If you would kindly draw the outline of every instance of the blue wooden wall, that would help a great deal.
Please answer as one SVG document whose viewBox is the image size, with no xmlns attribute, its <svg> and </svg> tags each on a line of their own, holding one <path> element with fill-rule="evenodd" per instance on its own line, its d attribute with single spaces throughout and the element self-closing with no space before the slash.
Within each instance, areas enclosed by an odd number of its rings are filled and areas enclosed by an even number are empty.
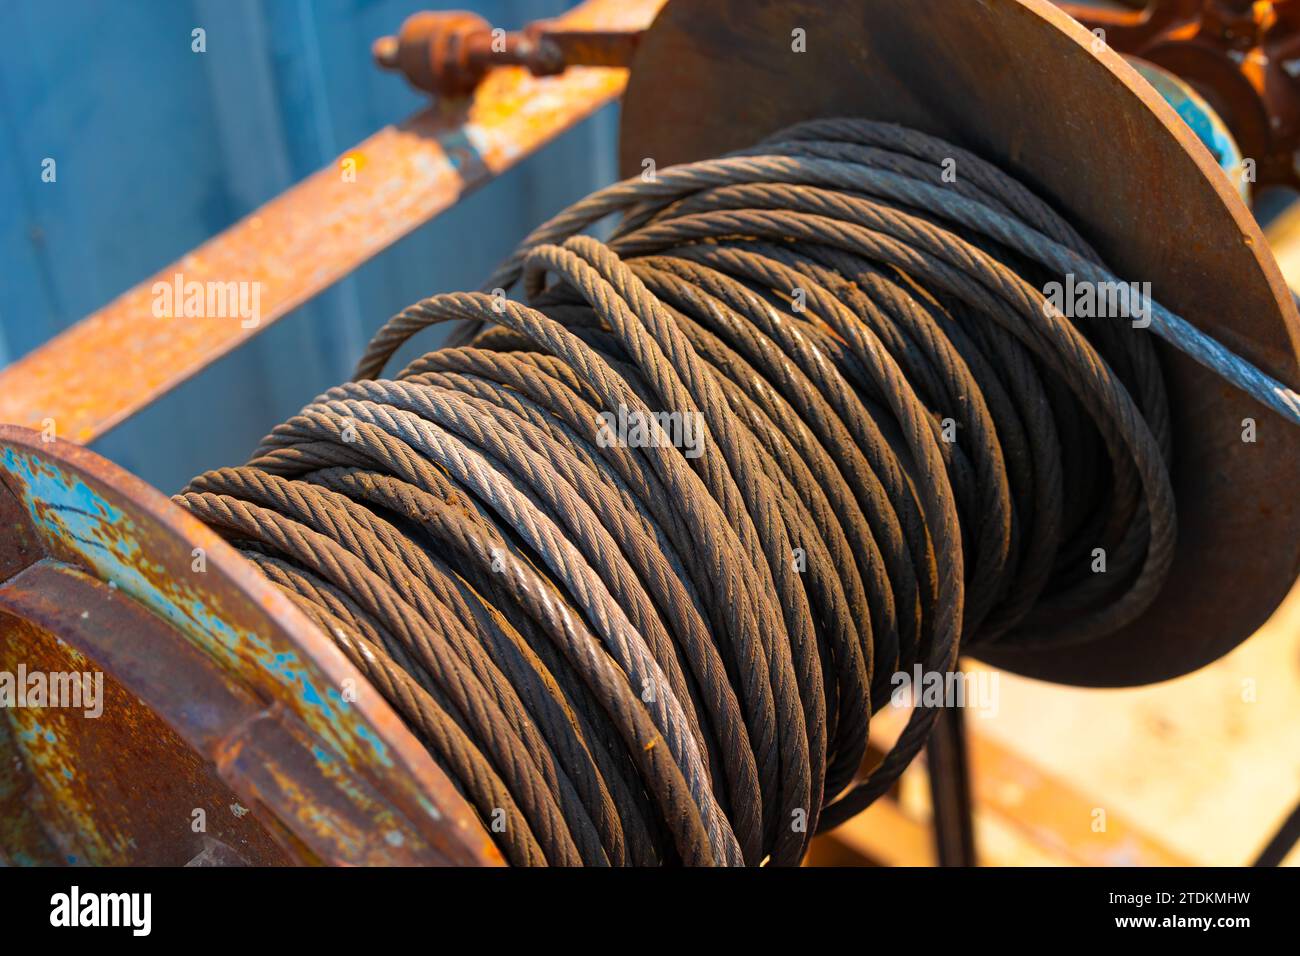
<svg viewBox="0 0 1300 956">
<path fill-rule="evenodd" d="M 437 0 L 3 0 L 0 4 L 0 365 L 17 358 L 142 280 L 380 128 L 416 111 L 422 102 L 399 77 L 379 72 L 370 62 L 369 44 L 418 9 L 438 7 Z M 370 334 L 392 313 L 427 294 L 476 287 L 516 240 L 540 220 L 614 177 L 616 121 L 612 109 L 602 113 L 390 250 L 96 443 L 96 449 L 170 494 L 202 469 L 241 462 L 271 426 L 347 375 Z M 564 0 L 460 0 L 443 6 L 474 9 L 496 25 L 514 28 L 572 5 Z M 207 53 L 191 52 L 191 29 L 206 29 Z M 44 158 L 57 161 L 57 182 L 41 182 Z"/>
</svg>

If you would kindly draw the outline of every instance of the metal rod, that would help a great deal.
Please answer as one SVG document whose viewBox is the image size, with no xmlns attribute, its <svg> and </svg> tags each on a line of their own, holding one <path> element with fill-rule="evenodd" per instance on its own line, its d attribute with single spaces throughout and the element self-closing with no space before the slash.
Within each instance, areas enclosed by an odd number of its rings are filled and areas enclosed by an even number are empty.
<svg viewBox="0 0 1300 956">
<path fill-rule="evenodd" d="M 926 758 L 932 804 L 933 827 L 937 861 L 940 866 L 977 866 L 969 764 L 963 710 L 959 707 L 944 707 L 926 746 Z"/>
</svg>

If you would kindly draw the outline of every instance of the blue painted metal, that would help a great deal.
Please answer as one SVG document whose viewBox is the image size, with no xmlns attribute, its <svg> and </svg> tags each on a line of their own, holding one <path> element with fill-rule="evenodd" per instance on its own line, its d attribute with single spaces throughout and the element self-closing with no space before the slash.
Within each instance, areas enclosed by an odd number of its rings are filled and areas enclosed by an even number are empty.
<svg viewBox="0 0 1300 956">
<path fill-rule="evenodd" d="M 0 642 L 23 639 L 13 628 L 27 619 L 85 653 L 172 726 L 238 792 L 251 792 L 270 824 L 291 833 L 321 859 L 354 862 L 490 861 L 500 859 L 466 804 L 385 702 L 305 614 L 212 531 L 149 486 L 78 445 L 42 441 L 36 432 L 0 425 L 0 510 L 5 536 L 0 542 L 0 608 L 15 616 L 0 615 Z M 129 854 L 127 845 L 91 825 L 100 803 L 84 795 L 94 784 L 60 772 L 76 766 L 68 752 L 86 729 L 74 723 L 47 741 L 38 720 L 12 725 L 29 770 L 67 799 L 55 799 L 99 860 L 113 861 Z M 50 653 L 54 643 L 37 639 L 27 653 Z"/>
<path fill-rule="evenodd" d="M 79 477 L 63 470 L 58 463 L 8 446 L 0 455 L 0 470 L 8 474 L 37 529 L 50 540 L 75 551 L 97 577 L 136 599 L 175 626 L 204 653 L 216 657 L 233 672 L 253 662 L 256 676 L 267 675 L 283 685 L 271 695 L 295 701 L 297 714 L 335 749 L 356 752 L 360 759 L 392 766 L 392 760 L 382 742 L 358 721 L 357 713 L 343 699 L 336 688 L 321 686 L 322 676 L 311 665 L 262 634 L 235 627 L 205 599 L 203 591 L 182 578 L 176 578 L 142 546 L 143 535 L 133 520 Z"/>
<path fill-rule="evenodd" d="M 379 128 L 414 113 L 424 102 L 399 79 L 374 68 L 368 46 L 375 37 L 391 32 L 429 0 L 191 0 L 171 3 L 7 0 L 0 10 L 0 263 L 0 364 L 17 358 L 325 164 Z M 430 293 L 476 287 L 520 237 L 547 215 L 614 178 L 615 116 L 607 110 L 484 190 L 403 241 L 227 359 L 194 378 L 93 447 L 162 490 L 178 488 L 200 471 L 242 459 L 274 422 L 290 416 L 317 393 L 347 377 L 364 341 L 392 313 Z M 510 29 L 569 8 L 567 0 L 461 0 L 458 4 Z M 41 164 L 46 156 L 57 160 L 57 181 L 42 183 Z M 207 53 L 191 52 L 191 30 L 206 29 Z"/>
<path fill-rule="evenodd" d="M 1128 61 L 1174 110 L 1183 121 L 1209 150 L 1243 199 L 1249 204 L 1251 200 L 1250 182 L 1244 174 L 1244 163 L 1242 154 L 1227 126 L 1214 109 L 1185 81 L 1163 69 L 1137 57 L 1125 57 Z"/>
</svg>

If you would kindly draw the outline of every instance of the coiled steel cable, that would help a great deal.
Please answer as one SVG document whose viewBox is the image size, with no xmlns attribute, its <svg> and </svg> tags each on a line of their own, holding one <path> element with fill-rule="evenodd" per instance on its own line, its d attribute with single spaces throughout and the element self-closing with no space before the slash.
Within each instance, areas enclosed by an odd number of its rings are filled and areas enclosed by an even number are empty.
<svg viewBox="0 0 1300 956">
<path fill-rule="evenodd" d="M 1044 304 L 1043 283 L 1070 270 L 1086 281 L 1114 281 L 1092 249 L 1053 209 L 995 167 L 947 143 L 897 126 L 848 119 L 805 122 L 731 157 L 665 169 L 594 193 L 530 234 L 481 292 L 432 296 L 401 312 L 376 335 L 351 382 L 330 390 L 270 434 L 247 465 L 202 474 L 176 500 L 235 543 L 316 620 L 406 721 L 476 809 L 512 864 L 797 864 L 812 834 L 858 813 L 893 782 L 922 746 L 938 710 L 919 706 L 883 763 L 861 777 L 871 714 L 888 699 L 893 673 L 954 668 L 959 648 L 990 642 L 1088 642 L 1135 619 L 1155 596 L 1170 566 L 1175 538 L 1167 398 L 1151 338 L 1116 319 L 1067 318 Z M 376 378 L 397 349 L 422 328 L 462 322 L 458 344 L 422 355 L 393 379 Z M 607 412 L 646 424 L 641 440 L 611 441 Z M 675 443 L 665 424 L 698 422 L 702 455 Z M 611 214 L 621 217 L 607 244 L 580 233 Z M 1096 547 L 1107 551 L 1107 574 L 1090 573 Z M 521 283 L 523 303 L 501 294 Z"/>
</svg>

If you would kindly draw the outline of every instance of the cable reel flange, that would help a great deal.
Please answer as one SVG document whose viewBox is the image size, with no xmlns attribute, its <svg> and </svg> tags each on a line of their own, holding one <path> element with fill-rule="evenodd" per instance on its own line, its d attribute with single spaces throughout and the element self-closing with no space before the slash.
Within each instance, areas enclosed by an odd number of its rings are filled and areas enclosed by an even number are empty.
<svg viewBox="0 0 1300 956">
<path fill-rule="evenodd" d="M 741 149 L 794 122 L 821 117 L 853 116 L 898 123 L 944 138 L 1001 166 L 1061 211 L 1122 279 L 1150 282 L 1154 298 L 1283 383 L 1300 381 L 1300 320 L 1291 294 L 1253 216 L 1204 145 L 1124 59 L 1046 0 L 948 0 L 941 4 L 864 0 L 847 6 L 804 0 L 670 0 L 640 43 L 622 110 L 619 162 L 623 176 L 640 175 L 646 158 L 661 168 Z M 1087 646 L 980 649 L 983 660 L 1027 676 L 1083 686 L 1123 686 L 1155 682 L 1188 673 L 1226 654 L 1265 622 L 1300 574 L 1300 431 L 1183 354 L 1161 342 L 1159 348 L 1170 391 L 1174 433 L 1173 482 L 1178 505 L 1179 541 L 1172 572 L 1154 604 L 1133 624 Z M 1256 442 L 1243 441 L 1243 420 L 1257 421 Z"/>
</svg>

